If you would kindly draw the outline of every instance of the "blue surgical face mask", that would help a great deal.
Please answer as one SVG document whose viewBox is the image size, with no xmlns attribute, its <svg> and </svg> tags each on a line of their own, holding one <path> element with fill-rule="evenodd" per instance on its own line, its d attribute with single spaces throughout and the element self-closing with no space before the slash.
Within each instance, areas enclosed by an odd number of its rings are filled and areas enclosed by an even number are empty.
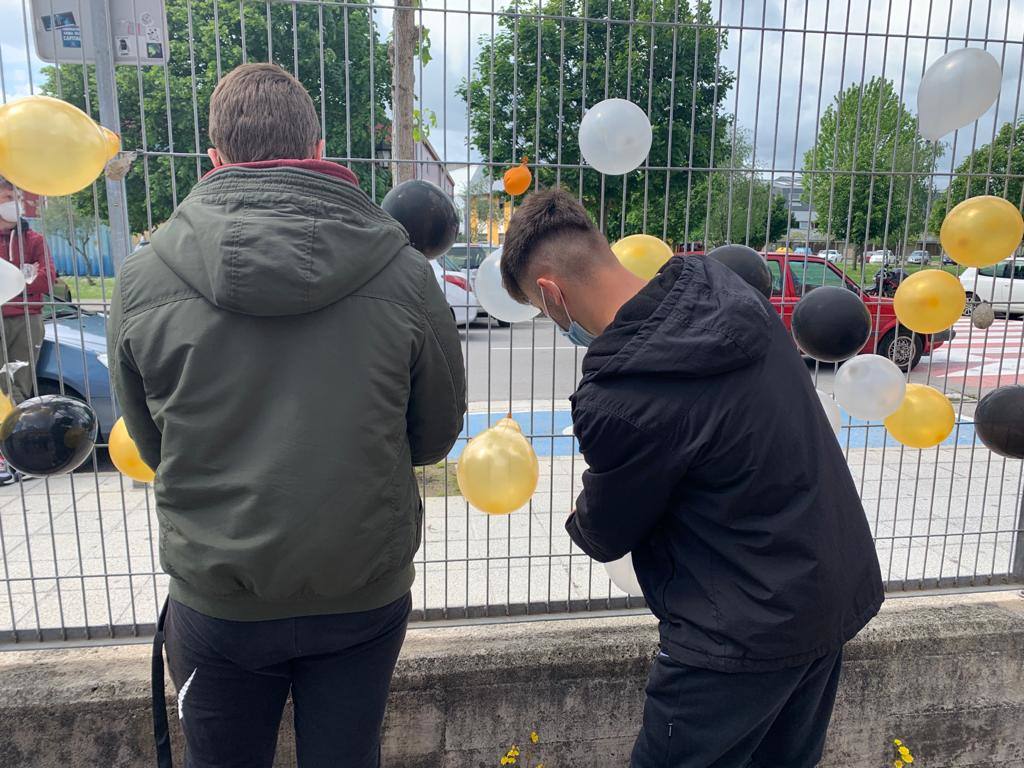
<svg viewBox="0 0 1024 768">
<path fill-rule="evenodd" d="M 543 289 L 541 289 L 541 296 L 545 315 L 558 325 L 562 335 L 575 345 L 586 348 L 590 346 L 597 337 L 588 331 L 571 317 L 564 299 L 564 294 L 559 290 L 562 306 L 570 322 L 568 330 L 562 328 L 551 316 L 546 305 L 546 300 Z"/>
</svg>

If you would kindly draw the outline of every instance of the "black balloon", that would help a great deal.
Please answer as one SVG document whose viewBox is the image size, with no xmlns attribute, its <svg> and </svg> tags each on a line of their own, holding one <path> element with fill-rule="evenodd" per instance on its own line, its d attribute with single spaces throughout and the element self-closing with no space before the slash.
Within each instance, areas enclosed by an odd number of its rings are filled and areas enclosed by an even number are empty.
<svg viewBox="0 0 1024 768">
<path fill-rule="evenodd" d="M 974 417 L 975 432 L 985 446 L 1001 456 L 1019 459 L 1024 458 L 1024 385 L 1011 385 L 998 388 L 983 397 L 977 406 Z"/>
<path fill-rule="evenodd" d="M 797 344 L 806 355 L 823 362 L 838 362 L 851 358 L 860 352 L 867 342 L 871 332 L 871 320 L 869 311 L 859 296 L 850 290 L 835 286 L 821 286 L 808 291 L 797 304 L 792 314 L 792 332 Z"/>
<path fill-rule="evenodd" d="M 727 244 L 715 248 L 708 253 L 708 257 L 716 259 L 730 268 L 757 290 L 769 299 L 772 294 L 772 278 L 765 259 L 752 248 L 737 244 Z"/>
<path fill-rule="evenodd" d="M 408 233 L 411 245 L 430 259 L 436 258 L 449 250 L 457 238 L 459 227 L 458 213 L 452 199 L 437 186 L 427 181 L 415 179 L 401 183 L 388 192 L 381 204 L 382 208 L 402 225 Z"/>
<path fill-rule="evenodd" d="M 11 467 L 27 475 L 40 477 L 61 475 L 72 472 L 86 460 L 94 448 L 97 432 L 97 418 L 91 407 L 82 401 L 69 397 L 50 395 L 24 401 L 11 411 L 0 426 L 0 452 Z"/>
</svg>

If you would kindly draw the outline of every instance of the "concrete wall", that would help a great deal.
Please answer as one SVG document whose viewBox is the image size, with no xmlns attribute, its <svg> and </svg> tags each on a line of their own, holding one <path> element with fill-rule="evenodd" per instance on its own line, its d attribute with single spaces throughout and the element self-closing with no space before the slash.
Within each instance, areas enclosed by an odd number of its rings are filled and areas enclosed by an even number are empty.
<svg viewBox="0 0 1024 768">
<path fill-rule="evenodd" d="M 639 722 L 646 671 L 656 645 L 656 626 L 649 616 L 633 616 L 411 629 L 395 680 L 386 728 L 385 765 L 405 768 L 495 766 L 511 742 L 522 744 L 532 727 L 541 733 L 540 755 L 548 768 L 625 766 Z M 985 766 L 1024 767 L 1024 600 L 1019 593 L 1006 592 L 951 598 L 890 599 L 880 616 L 848 647 L 839 698 L 823 766 L 831 768 L 880 768 L 891 764 L 889 741 L 898 736 L 910 744 L 922 768 Z M 0 653 L 0 765 L 4 768 L 115 768 L 153 765 L 148 682 L 148 646 L 127 646 Z M 284 725 L 278 765 L 294 764 L 290 728 Z"/>
</svg>

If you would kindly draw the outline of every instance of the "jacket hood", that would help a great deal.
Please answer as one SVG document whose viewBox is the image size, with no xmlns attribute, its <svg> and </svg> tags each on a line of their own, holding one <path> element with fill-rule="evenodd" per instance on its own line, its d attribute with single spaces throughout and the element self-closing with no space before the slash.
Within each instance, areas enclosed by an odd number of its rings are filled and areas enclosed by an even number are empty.
<svg viewBox="0 0 1024 768">
<path fill-rule="evenodd" d="M 659 374 L 690 378 L 712 376 L 751 365 L 765 355 L 770 339 L 774 312 L 769 303 L 727 267 L 712 259 L 692 256 L 673 258 L 655 278 L 620 310 L 612 324 L 590 347 L 583 363 L 584 380 L 634 373 Z"/>
<path fill-rule="evenodd" d="M 357 290 L 384 268 L 409 241 L 405 230 L 343 175 L 324 173 L 322 169 L 293 165 L 254 164 L 222 167 L 199 182 L 165 225 L 153 234 L 151 245 L 161 260 L 187 284 L 218 308 L 249 315 L 282 316 L 311 313 L 334 303 Z"/>
</svg>

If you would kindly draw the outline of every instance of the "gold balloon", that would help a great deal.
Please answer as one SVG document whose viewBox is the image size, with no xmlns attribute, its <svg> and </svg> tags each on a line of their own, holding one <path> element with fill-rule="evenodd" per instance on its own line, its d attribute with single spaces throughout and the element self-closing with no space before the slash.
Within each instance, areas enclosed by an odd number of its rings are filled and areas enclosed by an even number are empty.
<svg viewBox="0 0 1024 768">
<path fill-rule="evenodd" d="M 611 246 L 612 250 L 623 265 L 630 271 L 644 280 L 651 280 L 673 255 L 671 247 L 663 241 L 653 236 L 644 234 L 637 234 L 628 236 L 619 240 Z"/>
<path fill-rule="evenodd" d="M 947 272 L 935 268 L 914 273 L 901 282 L 894 296 L 894 308 L 899 322 L 914 332 L 925 334 L 936 333 L 950 328 L 962 316 L 966 303 L 965 291 L 957 277 Z"/>
<path fill-rule="evenodd" d="M 25 191 L 42 195 L 55 196 L 71 194 L 88 186 L 102 171 L 109 158 L 110 144 L 98 125 L 86 114 L 72 104 L 45 96 L 31 96 L 0 105 L 0 174 Z"/>
<path fill-rule="evenodd" d="M 117 469 L 123 474 L 132 479 L 145 483 L 151 483 L 154 479 L 155 473 L 143 460 L 135 443 L 130 436 L 122 418 L 115 423 L 109 437 L 109 452 L 111 460 Z"/>
<path fill-rule="evenodd" d="M 0 392 L 0 424 L 14 408 L 13 402 L 10 399 L 4 392 Z"/>
<path fill-rule="evenodd" d="M 955 415 L 953 407 L 947 397 L 931 386 L 910 383 L 906 385 L 906 393 L 903 402 L 895 412 L 885 419 L 884 424 L 889 433 L 899 442 L 909 447 L 922 449 L 936 446 L 945 440 L 952 431 L 955 424 Z"/>
<path fill-rule="evenodd" d="M 121 140 L 118 134 L 104 126 L 99 126 L 106 142 L 108 160 L 112 159 L 120 153 L 121 149 Z"/>
<path fill-rule="evenodd" d="M 523 435 L 517 423 L 511 417 L 507 417 L 471 440 L 463 451 L 457 465 L 457 478 L 461 492 L 471 505 L 489 514 L 508 514 L 522 507 L 529 501 L 536 489 L 539 476 L 538 459 L 530 443 Z"/>
<path fill-rule="evenodd" d="M 1024 220 L 1019 209 L 1012 203 L 1002 198 L 987 195 L 969 198 L 955 206 L 946 216 L 940 228 L 940 240 L 943 247 L 956 262 L 966 267 L 983 267 L 995 264 L 1009 257 L 1017 247 L 1024 235 Z"/>
</svg>

